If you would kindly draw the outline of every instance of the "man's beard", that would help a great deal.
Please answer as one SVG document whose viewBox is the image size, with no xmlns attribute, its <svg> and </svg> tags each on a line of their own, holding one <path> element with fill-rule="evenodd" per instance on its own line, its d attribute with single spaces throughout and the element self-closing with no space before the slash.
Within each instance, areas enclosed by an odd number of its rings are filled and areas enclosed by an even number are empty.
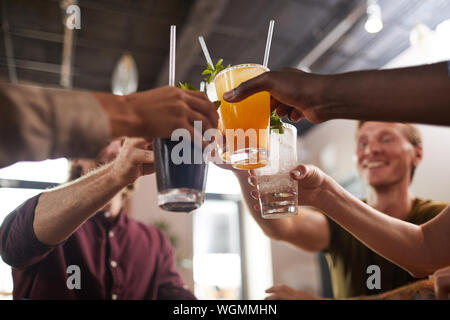
<svg viewBox="0 0 450 320">
<path fill-rule="evenodd" d="M 81 177 L 82 175 L 83 169 L 81 165 L 75 165 L 72 163 L 70 163 L 69 170 L 68 181 L 66 182 L 70 182 L 75 180 Z"/>
</svg>

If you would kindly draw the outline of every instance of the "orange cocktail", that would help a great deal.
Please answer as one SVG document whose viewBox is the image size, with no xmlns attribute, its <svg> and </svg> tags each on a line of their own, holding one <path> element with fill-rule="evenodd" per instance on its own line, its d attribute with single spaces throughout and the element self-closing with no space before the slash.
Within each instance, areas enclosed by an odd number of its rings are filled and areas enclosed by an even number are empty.
<svg viewBox="0 0 450 320">
<path fill-rule="evenodd" d="M 221 155 L 225 159 L 229 159 L 233 167 L 246 170 L 253 169 L 265 166 L 268 160 L 268 140 L 270 112 L 270 94 L 267 92 L 259 92 L 237 103 L 230 103 L 223 100 L 223 94 L 228 91 L 235 88 L 245 81 L 255 77 L 269 70 L 269 69 L 257 64 L 243 64 L 227 68 L 216 75 L 214 82 L 218 97 L 221 101 L 220 112 L 221 123 L 225 132 L 226 142 L 226 154 Z"/>
</svg>

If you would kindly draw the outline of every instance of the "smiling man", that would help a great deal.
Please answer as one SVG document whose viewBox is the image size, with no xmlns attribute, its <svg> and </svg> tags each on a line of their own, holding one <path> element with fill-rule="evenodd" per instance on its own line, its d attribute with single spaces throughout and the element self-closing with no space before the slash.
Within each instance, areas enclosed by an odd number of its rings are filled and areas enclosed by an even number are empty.
<svg viewBox="0 0 450 320">
<path fill-rule="evenodd" d="M 406 271 L 385 259 L 367 247 L 350 233 L 320 212 L 303 208 L 299 209 L 299 215 L 294 217 L 274 220 L 266 220 L 261 218 L 257 205 L 255 190 L 247 183 L 248 175 L 240 171 L 234 171 L 240 182 L 244 196 L 254 218 L 268 236 L 274 239 L 288 242 L 304 250 L 312 252 L 325 251 L 329 263 L 334 297 L 340 299 L 368 295 L 375 295 L 395 289 L 417 280 Z M 431 201 L 415 197 L 409 189 L 416 168 L 421 162 L 423 153 L 421 136 L 417 127 L 411 124 L 403 123 L 373 122 L 359 122 L 356 133 L 357 145 L 356 151 L 358 172 L 368 186 L 365 202 L 373 208 L 389 216 L 419 225 L 430 220 L 446 207 L 447 203 Z M 313 298 L 285 286 L 276 286 L 268 290 L 272 294 L 271 298 Z M 374 265 L 379 267 L 380 286 L 367 286 L 367 280 L 373 273 L 368 272 Z M 309 197 L 306 190 L 299 190 L 299 202 Z"/>
<path fill-rule="evenodd" d="M 416 126 L 406 123 L 368 122 L 359 122 L 356 135 L 357 143 L 356 151 L 358 172 L 368 187 L 365 202 L 372 207 L 392 217 L 410 222 L 418 225 L 430 220 L 449 204 L 419 198 L 414 196 L 410 190 L 410 186 L 416 169 L 423 157 L 422 139 L 420 132 Z M 329 246 L 325 249 L 332 274 L 332 279 L 335 296 L 340 298 L 386 292 L 417 280 L 408 273 L 371 250 L 332 220 L 327 218 L 329 226 Z M 366 269 L 372 264 L 380 267 L 381 289 L 369 289 L 365 280 L 369 277 Z"/>
<path fill-rule="evenodd" d="M 410 206 L 412 197 L 409 191 L 409 186 L 412 181 L 414 174 L 416 168 L 422 159 L 423 152 L 421 135 L 417 127 L 411 124 L 405 123 L 363 122 L 359 122 L 357 133 L 357 160 L 358 170 L 361 176 L 367 184 L 371 187 L 369 197 L 369 204 L 375 207 L 379 205 L 378 203 L 389 202 L 393 195 L 392 192 L 396 193 L 400 196 L 396 198 L 405 202 L 406 207 Z"/>
</svg>

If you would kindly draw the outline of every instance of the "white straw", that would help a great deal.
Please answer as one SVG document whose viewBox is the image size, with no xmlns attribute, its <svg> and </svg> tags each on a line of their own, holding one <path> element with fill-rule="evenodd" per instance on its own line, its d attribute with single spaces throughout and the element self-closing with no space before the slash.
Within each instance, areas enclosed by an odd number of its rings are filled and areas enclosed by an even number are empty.
<svg viewBox="0 0 450 320">
<path fill-rule="evenodd" d="M 203 36 L 199 36 L 198 38 L 203 52 L 207 62 L 213 69 L 214 71 L 215 69 L 215 68 L 211 58 L 205 42 Z"/>
<path fill-rule="evenodd" d="M 175 25 L 171 25 L 170 30 L 170 45 L 169 66 L 169 86 L 175 86 L 175 62 L 176 54 L 175 56 L 176 48 L 176 27 Z"/>
<path fill-rule="evenodd" d="M 200 90 L 198 91 L 202 92 L 205 92 L 205 81 L 201 81 L 200 84 Z"/>
<path fill-rule="evenodd" d="M 267 39 L 264 57 L 263 64 L 264 67 L 267 67 L 269 58 L 271 44 L 273 33 L 274 24 L 274 20 L 270 20 L 269 26 Z"/>
</svg>

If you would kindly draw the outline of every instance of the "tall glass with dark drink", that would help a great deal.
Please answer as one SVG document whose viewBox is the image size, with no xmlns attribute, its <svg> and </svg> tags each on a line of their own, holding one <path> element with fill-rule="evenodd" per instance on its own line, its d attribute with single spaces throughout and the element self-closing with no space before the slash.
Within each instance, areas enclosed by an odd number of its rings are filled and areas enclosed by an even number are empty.
<svg viewBox="0 0 450 320">
<path fill-rule="evenodd" d="M 166 211 L 189 212 L 198 208 L 203 204 L 205 197 L 205 191 L 207 171 L 208 166 L 207 160 L 203 158 L 202 147 L 197 145 L 192 142 L 186 142 L 191 145 L 184 148 L 180 148 L 180 143 L 186 143 L 169 139 L 155 139 L 153 144 L 154 148 L 158 195 L 158 206 Z"/>
</svg>

